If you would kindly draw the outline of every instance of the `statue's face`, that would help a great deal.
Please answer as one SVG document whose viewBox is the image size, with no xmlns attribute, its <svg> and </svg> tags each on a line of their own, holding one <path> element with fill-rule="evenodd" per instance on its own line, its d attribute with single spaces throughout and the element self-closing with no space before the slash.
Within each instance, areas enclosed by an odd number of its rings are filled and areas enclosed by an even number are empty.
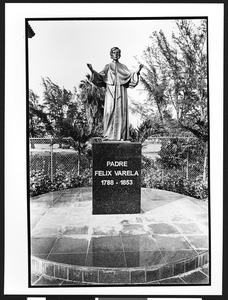
<svg viewBox="0 0 228 300">
<path fill-rule="evenodd" d="M 111 54 L 111 58 L 116 61 L 120 58 L 120 53 L 119 49 L 116 49 L 112 51 Z"/>
</svg>

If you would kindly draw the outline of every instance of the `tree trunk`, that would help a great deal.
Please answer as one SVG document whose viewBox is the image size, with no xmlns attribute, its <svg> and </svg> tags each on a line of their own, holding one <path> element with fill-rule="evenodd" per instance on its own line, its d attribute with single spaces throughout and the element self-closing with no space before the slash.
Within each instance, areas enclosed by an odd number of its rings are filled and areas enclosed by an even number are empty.
<svg viewBox="0 0 228 300">
<path fill-rule="evenodd" d="M 53 182 L 53 146 L 52 139 L 51 137 L 50 152 L 50 174 L 51 182 Z"/>
<path fill-rule="evenodd" d="M 78 160 L 77 173 L 78 177 L 80 174 L 80 160 L 81 152 L 82 151 L 78 150 Z"/>
<path fill-rule="evenodd" d="M 186 178 L 188 181 L 189 177 L 189 150 L 188 148 L 187 156 L 186 169 Z"/>
<path fill-rule="evenodd" d="M 160 105 L 157 103 L 158 113 L 159 111 L 160 120 L 163 126 L 164 124 L 163 117 Z"/>
</svg>

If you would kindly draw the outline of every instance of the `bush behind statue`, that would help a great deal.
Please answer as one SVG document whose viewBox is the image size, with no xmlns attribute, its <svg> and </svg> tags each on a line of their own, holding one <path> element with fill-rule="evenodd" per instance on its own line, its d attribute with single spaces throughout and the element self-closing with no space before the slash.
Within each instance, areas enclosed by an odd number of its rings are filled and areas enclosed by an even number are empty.
<svg viewBox="0 0 228 300">
<path fill-rule="evenodd" d="M 148 188 L 160 189 L 174 192 L 190 196 L 199 199 L 204 199 L 208 197 L 208 183 L 203 181 L 202 176 L 198 176 L 194 179 L 189 179 L 183 178 L 183 173 L 179 170 L 162 170 L 156 166 L 154 161 L 143 156 L 142 157 L 141 186 Z M 79 176 L 76 170 L 68 171 L 58 168 L 52 182 L 50 177 L 44 170 L 34 171 L 34 170 L 30 172 L 30 196 L 33 197 L 44 193 L 71 188 L 84 187 L 92 186 L 92 172 L 91 168 L 86 168 Z"/>
<path fill-rule="evenodd" d="M 201 175 L 197 176 L 195 180 L 183 178 L 183 175 L 178 170 L 176 171 L 172 170 L 166 171 L 165 176 L 161 170 L 156 170 L 150 171 L 143 169 L 142 174 L 141 186 L 148 188 L 160 189 L 174 192 L 182 194 L 193 197 L 199 199 L 206 199 L 208 196 L 208 186 L 207 182 L 203 182 L 203 178 Z"/>
<path fill-rule="evenodd" d="M 79 176 L 75 170 L 71 171 L 65 171 L 58 169 L 53 177 L 52 183 L 50 176 L 46 174 L 45 170 L 38 171 L 34 171 L 34 170 L 30 172 L 30 196 L 33 197 L 42 194 L 54 191 L 72 188 L 91 186 L 92 184 L 92 176 L 91 169 L 86 168 Z"/>
</svg>

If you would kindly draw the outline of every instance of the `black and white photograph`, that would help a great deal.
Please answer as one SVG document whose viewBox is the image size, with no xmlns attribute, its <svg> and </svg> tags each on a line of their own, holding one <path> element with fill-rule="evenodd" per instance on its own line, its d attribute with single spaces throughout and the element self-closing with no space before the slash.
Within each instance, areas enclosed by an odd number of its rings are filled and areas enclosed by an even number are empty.
<svg viewBox="0 0 228 300">
<path fill-rule="evenodd" d="M 207 31 L 207 18 L 181 18 L 177 19 L 155 19 L 45 20 L 28 20 L 28 56 L 29 110 L 28 120 L 29 142 L 30 243 L 31 247 L 31 285 L 70 285 L 107 284 L 111 285 L 210 284 L 208 201 L 209 197 L 208 180 L 208 104 Z"/>
<path fill-rule="evenodd" d="M 158 13 L 135 14 L 120 12 L 107 15 L 100 14 L 64 13 L 69 7 L 66 3 L 61 14 L 50 14 L 26 13 L 23 20 L 25 95 L 23 106 L 24 118 L 23 146 L 25 162 L 23 178 L 26 195 L 23 200 L 24 216 L 26 223 L 23 227 L 24 237 L 20 242 L 27 248 L 25 269 L 27 289 L 33 293 L 48 289 L 65 291 L 84 288 L 92 292 L 92 288 L 110 288 L 110 294 L 115 293 L 115 289 L 128 288 L 153 289 L 181 287 L 190 293 L 196 288 L 208 290 L 216 284 L 222 274 L 216 277 L 211 265 L 212 251 L 211 241 L 215 226 L 219 226 L 221 220 L 215 220 L 213 216 L 220 216 L 221 200 L 219 191 L 217 211 L 213 210 L 214 192 L 218 189 L 211 174 L 213 167 L 215 145 L 211 137 L 214 133 L 214 116 L 211 107 L 221 98 L 215 99 L 209 89 L 216 83 L 210 79 L 214 69 L 210 67 L 210 34 L 214 32 L 207 13 L 200 9 L 198 15 L 187 11 L 177 14 Z"/>
</svg>

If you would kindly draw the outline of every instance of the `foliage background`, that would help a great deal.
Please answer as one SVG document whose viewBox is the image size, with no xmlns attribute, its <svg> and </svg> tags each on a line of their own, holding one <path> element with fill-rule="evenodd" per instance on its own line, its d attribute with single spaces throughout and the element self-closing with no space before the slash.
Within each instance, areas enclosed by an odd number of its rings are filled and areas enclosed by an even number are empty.
<svg viewBox="0 0 228 300">
<path fill-rule="evenodd" d="M 158 159 L 149 161 L 143 157 L 142 162 L 142 186 L 147 187 L 164 189 L 182 193 L 199 198 L 207 198 L 208 134 L 208 98 L 207 75 L 207 23 L 205 18 L 196 23 L 192 20 L 181 19 L 176 21 L 176 29 L 172 36 L 172 42 L 169 41 L 162 30 L 152 32 L 149 43 L 137 61 L 144 64 L 144 68 L 141 74 L 141 82 L 147 95 L 146 100 L 142 103 L 133 100 L 131 107 L 133 113 L 140 115 L 141 122 L 136 128 L 131 125 L 130 132 L 132 140 L 142 142 L 151 137 L 164 136 L 170 137 L 162 142 Z M 60 166 L 52 178 L 42 170 L 31 170 L 31 195 L 64 188 L 91 185 L 91 142 L 93 138 L 102 136 L 102 120 L 105 90 L 92 85 L 89 73 L 72 92 L 55 83 L 49 78 L 42 78 L 43 92 L 42 102 L 33 90 L 29 90 L 29 133 L 31 138 L 40 137 L 51 137 L 54 143 L 58 143 L 60 148 L 67 147 L 75 150 L 77 157 L 77 168 L 69 171 Z M 183 170 L 189 161 L 193 161 L 195 165 L 195 175 L 193 179 L 188 173 L 183 176 Z M 83 166 L 83 161 L 88 160 L 87 167 Z M 187 137 L 191 139 L 181 139 Z"/>
</svg>

